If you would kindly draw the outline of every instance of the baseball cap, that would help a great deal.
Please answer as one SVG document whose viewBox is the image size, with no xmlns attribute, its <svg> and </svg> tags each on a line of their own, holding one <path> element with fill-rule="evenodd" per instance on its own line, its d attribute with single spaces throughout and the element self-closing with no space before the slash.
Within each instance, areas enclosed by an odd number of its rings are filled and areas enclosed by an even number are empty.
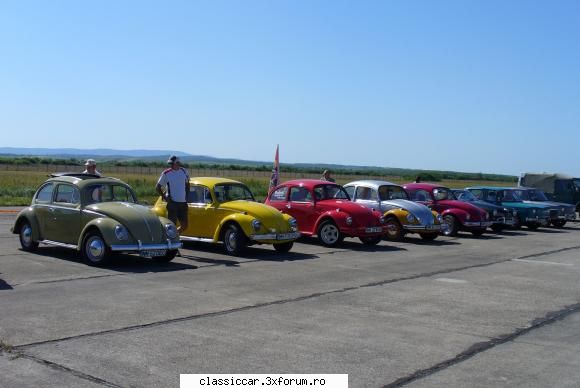
<svg viewBox="0 0 580 388">
<path fill-rule="evenodd" d="M 180 158 L 175 155 L 171 155 L 167 161 L 167 164 L 170 164 L 181 163 Z"/>
<path fill-rule="evenodd" d="M 96 162 L 94 159 L 87 159 L 84 165 L 87 166 L 96 166 L 97 163 Z"/>
</svg>

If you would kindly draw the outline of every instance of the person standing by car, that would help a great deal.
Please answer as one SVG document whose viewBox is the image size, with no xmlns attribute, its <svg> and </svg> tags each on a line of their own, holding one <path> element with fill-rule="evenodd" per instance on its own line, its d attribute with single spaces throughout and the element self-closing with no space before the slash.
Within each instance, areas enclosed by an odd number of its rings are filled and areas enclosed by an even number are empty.
<svg viewBox="0 0 580 388">
<path fill-rule="evenodd" d="M 85 169 L 82 174 L 90 174 L 95 175 L 99 177 L 101 177 L 101 173 L 96 169 L 97 165 L 96 161 L 93 159 L 87 159 L 85 163 Z"/>
<path fill-rule="evenodd" d="M 167 162 L 171 167 L 163 171 L 156 186 L 156 190 L 167 203 L 168 218 L 175 224 L 179 223 L 178 232 L 186 230 L 188 226 L 188 215 L 187 196 L 190 190 L 189 176 L 186 170 L 182 167 L 180 159 L 176 156 L 172 155 Z"/>
<path fill-rule="evenodd" d="M 320 180 L 331 182 L 335 182 L 335 178 L 334 180 L 331 176 L 331 171 L 329 170 L 324 170 L 324 171 Z"/>
</svg>

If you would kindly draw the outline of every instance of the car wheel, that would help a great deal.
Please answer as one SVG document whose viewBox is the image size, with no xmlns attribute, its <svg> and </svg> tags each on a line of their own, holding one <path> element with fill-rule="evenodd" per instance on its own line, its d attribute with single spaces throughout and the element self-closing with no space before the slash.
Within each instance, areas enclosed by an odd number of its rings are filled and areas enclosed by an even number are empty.
<svg viewBox="0 0 580 388">
<path fill-rule="evenodd" d="M 292 241 L 290 242 L 282 243 L 278 244 L 274 244 L 274 249 L 278 252 L 283 252 L 281 253 L 289 252 L 293 246 L 293 242 Z"/>
<path fill-rule="evenodd" d="M 558 221 L 553 221 L 552 223 L 554 226 L 559 228 L 564 227 L 567 222 L 566 220 L 556 220 Z"/>
<path fill-rule="evenodd" d="M 438 236 L 438 234 L 436 233 L 421 233 L 420 235 L 423 240 L 427 241 L 431 241 L 435 240 Z"/>
<path fill-rule="evenodd" d="M 503 231 L 504 227 L 502 224 L 495 224 L 491 226 L 491 229 L 496 233 L 501 233 Z"/>
<path fill-rule="evenodd" d="M 473 236 L 478 237 L 482 236 L 484 234 L 485 230 L 472 230 L 471 232 Z"/>
<path fill-rule="evenodd" d="M 459 226 L 456 218 L 452 215 L 448 214 L 443 217 L 443 222 L 447 225 L 447 229 L 442 233 L 446 236 L 451 236 L 449 237 L 457 236 L 459 228 Z"/>
<path fill-rule="evenodd" d="M 540 225 L 536 223 L 531 223 L 526 225 L 529 230 L 536 230 L 538 229 Z"/>
<path fill-rule="evenodd" d="M 157 262 L 163 263 L 167 263 L 173 260 L 176 256 L 178 252 L 178 250 L 170 250 L 163 256 L 153 257 L 153 260 Z"/>
<path fill-rule="evenodd" d="M 21 246 L 23 250 L 31 252 L 37 249 L 39 244 L 33 240 L 32 228 L 29 222 L 27 220 L 21 224 L 19 235 Z"/>
<path fill-rule="evenodd" d="M 319 226 L 317 234 L 319 239 L 323 245 L 330 247 L 338 245 L 343 239 L 343 237 L 340 232 L 337 226 L 334 222 L 330 220 L 326 220 Z"/>
<path fill-rule="evenodd" d="M 364 244 L 369 246 L 373 246 L 378 244 L 382 239 L 382 236 L 377 236 L 375 237 L 360 237 L 360 241 Z"/>
<path fill-rule="evenodd" d="M 246 248 L 247 244 L 246 237 L 237 225 L 231 224 L 224 230 L 223 239 L 224 246 L 226 253 L 233 256 L 237 256 Z"/>
<path fill-rule="evenodd" d="M 512 228 L 517 230 L 521 229 L 522 226 L 520 218 L 517 216 L 515 216 L 514 219 L 514 226 L 513 224 Z"/>
<path fill-rule="evenodd" d="M 387 232 L 385 236 L 389 241 L 401 241 L 404 236 L 403 229 L 399 221 L 394 218 L 390 217 L 385 222 Z"/>
<path fill-rule="evenodd" d="M 87 234 L 83 240 L 81 251 L 84 261 L 88 264 L 94 266 L 101 266 L 106 264 L 110 262 L 111 258 L 110 250 L 99 232 L 93 231 Z"/>
</svg>

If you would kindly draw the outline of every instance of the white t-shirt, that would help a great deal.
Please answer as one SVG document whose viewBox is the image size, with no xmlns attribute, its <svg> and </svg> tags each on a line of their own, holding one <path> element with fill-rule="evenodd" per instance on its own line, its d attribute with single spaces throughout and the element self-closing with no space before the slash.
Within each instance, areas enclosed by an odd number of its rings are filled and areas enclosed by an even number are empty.
<svg viewBox="0 0 580 388">
<path fill-rule="evenodd" d="M 101 173 L 96 170 L 94 171 L 96 172 L 92 173 L 92 174 L 101 177 Z M 88 170 L 85 169 L 83 172 L 83 174 L 91 174 Z"/>
<path fill-rule="evenodd" d="M 167 190 L 169 194 L 172 201 L 177 202 L 187 202 L 186 184 L 190 180 L 186 170 L 182 167 L 177 170 L 170 168 L 163 171 L 157 183 L 163 187 L 167 185 Z"/>
</svg>

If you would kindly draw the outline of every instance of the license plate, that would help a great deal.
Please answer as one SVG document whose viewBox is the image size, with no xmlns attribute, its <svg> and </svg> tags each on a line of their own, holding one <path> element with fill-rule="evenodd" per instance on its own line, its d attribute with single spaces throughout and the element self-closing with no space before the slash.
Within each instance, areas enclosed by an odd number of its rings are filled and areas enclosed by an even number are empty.
<svg viewBox="0 0 580 388">
<path fill-rule="evenodd" d="M 366 228 L 365 231 L 367 233 L 378 233 L 382 232 L 382 227 L 368 227 L 370 228 Z"/>
<path fill-rule="evenodd" d="M 140 256 L 145 257 L 158 257 L 166 255 L 167 250 L 142 250 L 144 251 L 140 251 Z"/>
<path fill-rule="evenodd" d="M 287 240 L 295 238 L 295 235 L 292 233 L 287 233 L 283 234 L 278 234 L 277 236 L 277 240 Z"/>
</svg>

